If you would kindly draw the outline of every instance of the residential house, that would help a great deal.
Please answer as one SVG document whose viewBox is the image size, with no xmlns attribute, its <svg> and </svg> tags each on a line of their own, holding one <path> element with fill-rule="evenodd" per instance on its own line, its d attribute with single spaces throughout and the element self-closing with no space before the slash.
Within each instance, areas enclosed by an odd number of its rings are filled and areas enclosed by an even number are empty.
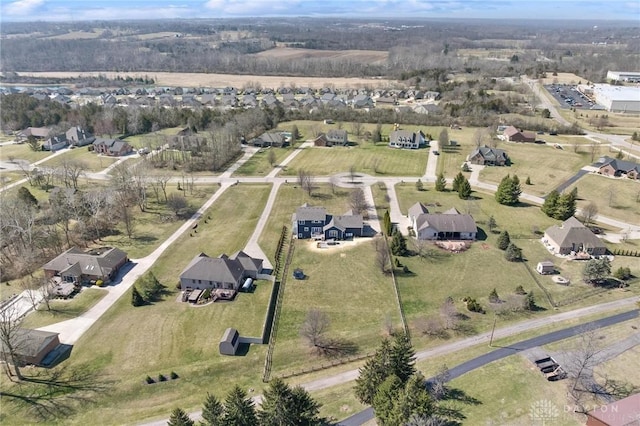
<svg viewBox="0 0 640 426">
<path fill-rule="evenodd" d="M 116 139 L 112 139 L 96 138 L 93 142 L 94 151 L 98 153 L 102 153 L 111 156 L 120 156 L 125 155 L 131 153 L 133 149 L 127 142 L 120 140 Z"/>
<path fill-rule="evenodd" d="M 375 102 L 376 105 L 397 105 L 397 101 L 395 97 L 389 96 L 382 96 L 378 98 L 377 98 Z"/>
<path fill-rule="evenodd" d="M 503 130 L 503 135 L 505 140 L 515 142 L 535 142 L 536 138 L 535 133 L 526 131 L 522 131 L 513 126 L 509 126 Z"/>
<path fill-rule="evenodd" d="M 179 278 L 182 290 L 188 288 L 201 290 L 206 289 L 220 289 L 237 291 L 247 278 L 256 279 L 262 272 L 263 259 L 253 258 L 242 251 L 240 251 L 230 256 L 223 254 L 216 258 L 210 257 L 204 253 L 201 253 L 194 258 L 181 273 Z"/>
<path fill-rule="evenodd" d="M 70 145 L 77 146 L 79 147 L 91 144 L 95 139 L 95 137 L 85 130 L 79 126 L 72 126 L 65 134 L 67 139 Z"/>
<path fill-rule="evenodd" d="M 433 100 L 437 100 L 440 96 L 440 92 L 434 91 L 425 91 L 423 95 L 423 99 Z"/>
<path fill-rule="evenodd" d="M 251 143 L 252 145 L 262 147 L 281 147 L 286 145 L 284 136 L 279 132 L 267 132 L 252 140 Z"/>
<path fill-rule="evenodd" d="M 68 146 L 69 144 L 65 134 L 60 135 L 52 136 L 47 139 L 42 145 L 42 149 L 46 151 L 56 151 L 64 148 Z"/>
<path fill-rule="evenodd" d="M 492 148 L 485 145 L 474 149 L 467 159 L 471 164 L 493 166 L 506 166 L 510 165 L 510 159 L 505 151 L 497 148 Z"/>
<path fill-rule="evenodd" d="M 338 145 L 342 146 L 346 146 L 348 143 L 348 134 L 346 130 L 342 129 L 331 129 L 326 133 L 326 137 L 328 146 Z"/>
<path fill-rule="evenodd" d="M 592 410 L 586 413 L 586 426 L 637 426 L 640 422 L 640 393 L 636 393 L 625 398 L 610 403 L 605 405 L 598 405 Z"/>
<path fill-rule="evenodd" d="M 420 203 L 417 203 L 409 209 L 409 217 L 411 220 L 416 239 L 421 240 L 475 240 L 477 235 L 477 227 L 475 222 L 471 215 L 467 214 L 461 214 L 454 208 L 444 212 L 432 214 L 427 211 L 426 206 Z"/>
<path fill-rule="evenodd" d="M 585 252 L 593 256 L 598 256 L 606 254 L 607 249 L 605 244 L 587 227 L 574 217 L 570 217 L 559 226 L 555 225 L 547 229 L 544 235 L 543 242 L 549 245 L 554 253 L 565 255 L 581 252 Z"/>
<path fill-rule="evenodd" d="M 60 345 L 59 333 L 37 330 L 20 328 L 11 336 L 10 341 L 14 354 L 17 358 L 16 362 L 20 365 L 33 365 L 40 366 L 45 357 L 53 350 Z M 8 360 L 12 364 L 12 356 L 5 342 L 0 339 L 0 350 L 2 354 L 2 359 Z"/>
<path fill-rule="evenodd" d="M 298 208 L 292 217 L 292 233 L 299 239 L 306 239 L 310 238 L 321 239 L 336 239 L 340 240 L 363 236 L 363 216 L 350 210 L 339 216 L 328 214 L 324 207 L 314 206 L 305 203 L 305 204 Z"/>
<path fill-rule="evenodd" d="M 422 146 L 426 146 L 425 135 L 421 131 L 415 132 L 411 132 L 404 130 L 395 130 L 390 133 L 389 138 L 389 147 L 395 148 L 416 149 L 420 148 Z"/>
<path fill-rule="evenodd" d="M 358 94 L 352 99 L 351 103 L 353 107 L 354 108 L 358 109 L 367 108 L 373 108 L 374 106 L 374 102 L 371 98 L 371 97 L 366 94 Z"/>
<path fill-rule="evenodd" d="M 640 164 L 629 161 L 611 158 L 606 156 L 601 158 L 600 158 L 597 164 L 598 168 L 598 173 L 602 175 L 619 177 L 624 176 L 631 179 L 640 179 Z"/>
<path fill-rule="evenodd" d="M 106 247 L 90 250 L 85 252 L 77 248 L 73 247 L 58 256 L 43 266 L 44 273 L 47 278 L 60 277 L 63 282 L 69 282 L 79 284 L 86 282 L 101 280 L 107 282 L 114 278 L 121 267 L 129 261 L 127 253 L 117 248 Z"/>
<path fill-rule="evenodd" d="M 44 140 L 49 137 L 50 129 L 45 127 L 29 127 L 17 133 L 16 137 L 20 140 L 27 140 L 30 136 L 34 137 L 39 140 Z"/>
<path fill-rule="evenodd" d="M 279 105 L 281 105 L 281 102 L 277 99 L 275 95 L 271 94 L 267 94 L 269 95 L 265 95 L 262 99 L 261 104 L 262 107 L 266 107 L 273 108 Z"/>
</svg>

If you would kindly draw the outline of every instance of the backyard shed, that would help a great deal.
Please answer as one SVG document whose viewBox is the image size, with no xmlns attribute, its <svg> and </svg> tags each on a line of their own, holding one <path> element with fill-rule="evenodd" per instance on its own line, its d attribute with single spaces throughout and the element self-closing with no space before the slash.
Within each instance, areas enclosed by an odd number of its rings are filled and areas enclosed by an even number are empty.
<svg viewBox="0 0 640 426">
<path fill-rule="evenodd" d="M 239 333 L 236 329 L 232 328 L 227 328 L 219 344 L 219 350 L 222 355 L 235 355 L 238 349 L 239 343 Z"/>
<path fill-rule="evenodd" d="M 555 272 L 555 268 L 554 264 L 550 261 L 542 261 L 537 264 L 536 271 L 540 274 L 544 275 L 551 274 Z"/>
</svg>

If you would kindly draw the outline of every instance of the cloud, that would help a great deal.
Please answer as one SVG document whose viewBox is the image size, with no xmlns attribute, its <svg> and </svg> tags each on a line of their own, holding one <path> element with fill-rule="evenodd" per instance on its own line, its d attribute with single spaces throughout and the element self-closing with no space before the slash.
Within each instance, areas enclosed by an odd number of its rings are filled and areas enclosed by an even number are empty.
<svg viewBox="0 0 640 426">
<path fill-rule="evenodd" d="M 210 0 L 205 3 L 204 7 L 221 16 L 249 16 L 290 15 L 298 13 L 304 13 L 306 6 L 313 5 L 314 2 L 308 2 L 297 0 Z"/>
<path fill-rule="evenodd" d="M 31 13 L 44 4 L 46 0 L 18 0 L 13 2 L 6 5 L 3 10 L 3 13 L 12 16 L 18 16 L 27 15 Z"/>
</svg>

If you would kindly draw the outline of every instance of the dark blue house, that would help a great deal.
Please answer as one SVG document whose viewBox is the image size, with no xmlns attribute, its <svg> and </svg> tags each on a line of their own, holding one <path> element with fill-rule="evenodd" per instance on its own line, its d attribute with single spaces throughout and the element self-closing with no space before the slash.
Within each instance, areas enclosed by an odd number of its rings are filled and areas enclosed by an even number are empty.
<svg viewBox="0 0 640 426">
<path fill-rule="evenodd" d="M 297 209 L 292 218 L 292 229 L 293 235 L 300 239 L 308 239 L 310 238 L 327 240 L 332 239 L 343 240 L 362 236 L 363 230 L 363 220 L 362 215 L 354 214 L 351 210 L 340 216 L 327 214 L 325 207 L 310 206 L 306 203 Z"/>
</svg>

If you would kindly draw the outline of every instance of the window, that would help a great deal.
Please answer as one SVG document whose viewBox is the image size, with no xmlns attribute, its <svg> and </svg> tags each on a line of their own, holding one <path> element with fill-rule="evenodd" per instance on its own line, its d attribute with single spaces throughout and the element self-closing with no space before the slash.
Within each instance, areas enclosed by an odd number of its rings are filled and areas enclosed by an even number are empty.
<svg viewBox="0 0 640 426">
<path fill-rule="evenodd" d="M 307 232 L 309 231 L 309 227 L 304 227 L 304 231 L 308 231 Z"/>
</svg>

